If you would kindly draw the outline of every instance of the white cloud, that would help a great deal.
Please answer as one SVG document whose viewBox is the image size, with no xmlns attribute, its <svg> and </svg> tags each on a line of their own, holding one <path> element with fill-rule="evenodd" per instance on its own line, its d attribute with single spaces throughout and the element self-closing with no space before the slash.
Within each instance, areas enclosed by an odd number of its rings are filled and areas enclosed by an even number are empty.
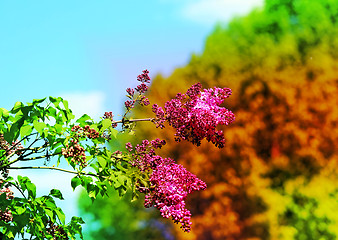
<svg viewBox="0 0 338 240">
<path fill-rule="evenodd" d="M 105 95 L 103 92 L 95 91 L 93 92 L 89 92 L 67 93 L 61 94 L 61 97 L 69 102 L 69 107 L 73 112 L 73 113 L 76 117 L 77 118 L 81 117 L 83 114 L 87 114 L 97 121 L 102 116 L 103 116 L 105 110 L 104 103 L 105 99 Z"/>
<path fill-rule="evenodd" d="M 185 18 L 189 19 L 196 22 L 206 25 L 213 25 L 217 22 L 228 22 L 232 17 L 240 15 L 244 15 L 250 12 L 253 8 L 262 6 L 264 1 L 262 0 L 200 0 L 192 1 L 188 0 L 181 12 Z"/>
</svg>

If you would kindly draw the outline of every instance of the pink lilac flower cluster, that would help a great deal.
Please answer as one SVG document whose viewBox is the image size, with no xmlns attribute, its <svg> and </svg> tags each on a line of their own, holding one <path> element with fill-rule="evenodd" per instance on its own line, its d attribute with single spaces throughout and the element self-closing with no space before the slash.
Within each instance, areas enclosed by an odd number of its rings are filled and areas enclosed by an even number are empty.
<svg viewBox="0 0 338 240">
<path fill-rule="evenodd" d="M 48 220 L 46 226 L 46 230 L 51 236 L 52 234 L 53 240 L 67 240 L 70 238 L 67 235 L 67 234 L 64 229 L 64 227 L 54 224 L 52 221 Z"/>
<path fill-rule="evenodd" d="M 202 90 L 202 85 L 199 82 L 191 87 L 185 94 L 178 93 L 175 98 L 165 103 L 164 109 L 156 104 L 153 105 L 153 111 L 156 115 L 156 119 L 154 121 L 157 127 L 164 128 L 164 122 L 168 121 L 168 124 L 176 129 L 175 138 L 176 141 L 187 140 L 198 146 L 201 144 L 201 140 L 205 138 L 216 146 L 220 148 L 224 147 L 225 141 L 223 131 L 216 129 L 218 125 L 228 125 L 235 120 L 234 114 L 226 108 L 219 106 L 232 94 L 231 89 L 227 88 L 218 88 L 216 87 Z"/>
<path fill-rule="evenodd" d="M 101 135 L 96 130 L 92 128 L 88 125 L 84 126 L 86 127 L 74 126 L 72 127 L 71 131 L 74 132 L 70 141 L 70 143 L 65 144 L 65 148 L 62 148 L 62 155 L 66 158 L 71 158 L 71 161 L 75 163 L 75 164 L 79 164 L 83 167 L 86 167 L 87 165 L 86 159 L 85 150 L 79 143 L 81 138 L 85 138 L 94 139 L 99 137 Z"/>
<path fill-rule="evenodd" d="M 143 140 L 142 144 L 138 145 L 134 148 L 129 142 L 126 145 L 127 150 L 131 152 L 134 151 L 132 154 L 132 165 L 136 166 L 142 171 L 150 171 L 149 182 L 150 180 L 150 186 L 146 188 L 141 186 L 139 187 L 139 191 L 146 194 L 144 206 L 149 207 L 153 206 L 159 209 L 163 218 L 171 218 L 176 223 L 180 223 L 184 231 L 189 232 L 191 229 L 191 212 L 185 208 L 186 205 L 185 200 L 188 194 L 194 191 L 206 189 L 206 183 L 199 179 L 193 174 L 185 169 L 182 165 L 176 164 L 171 158 L 163 158 L 155 154 L 155 149 L 160 148 L 165 144 L 164 140 L 157 139 L 150 142 L 147 140 Z"/>
<path fill-rule="evenodd" d="M 1 133 L 0 135 L 0 149 L 5 151 L 1 151 L 0 154 L 0 159 L 4 159 L 9 158 L 13 155 L 15 154 L 19 156 L 23 154 L 24 150 L 24 148 L 21 143 L 21 142 L 17 140 L 13 142 L 10 144 L 5 140 L 3 135 Z M 0 175 L 7 179 L 8 173 L 7 167 L 2 167 L 0 170 Z M 4 162 L 4 160 L 0 160 L 0 165 L 1 167 Z"/>
<path fill-rule="evenodd" d="M 5 222 L 9 222 L 13 220 L 12 212 L 9 210 L 1 211 L 0 209 L 0 220 L 1 220 Z M 0 190 L 0 195 L 4 193 L 6 194 L 6 199 L 12 199 L 14 198 L 13 193 L 9 188 L 5 187 Z M 0 184 L 1 186 L 2 182 L 0 179 Z"/>
<path fill-rule="evenodd" d="M 147 84 L 150 83 L 149 71 L 147 70 L 143 70 L 142 74 L 138 75 L 137 80 L 141 82 L 135 89 L 127 88 L 126 91 L 128 95 L 127 96 L 130 100 L 125 101 L 125 106 L 127 110 L 128 111 L 134 108 L 135 104 L 138 103 L 142 106 L 146 106 L 150 104 L 149 99 L 142 95 L 149 89 L 147 88 L 149 88 Z M 135 91 L 139 93 L 139 94 L 135 99 Z"/>
<path fill-rule="evenodd" d="M 14 154 L 21 155 L 23 148 L 22 143 L 17 140 L 11 144 L 10 144 L 5 140 L 3 135 L 1 133 L 0 135 L 0 149 L 2 149 L 6 151 L 5 156 L 10 156 Z"/>
</svg>

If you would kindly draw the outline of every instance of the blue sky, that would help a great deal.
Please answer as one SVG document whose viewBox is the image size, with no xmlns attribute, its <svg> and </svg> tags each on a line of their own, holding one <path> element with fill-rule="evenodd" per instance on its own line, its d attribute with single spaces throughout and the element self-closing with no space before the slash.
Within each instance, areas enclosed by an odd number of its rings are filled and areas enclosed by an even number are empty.
<svg viewBox="0 0 338 240">
<path fill-rule="evenodd" d="M 77 117 L 86 112 L 98 119 L 106 111 L 113 111 L 114 115 L 122 114 L 122 105 L 127 87 L 136 85 L 136 77 L 144 69 L 149 69 L 151 76 L 161 73 L 167 76 L 176 67 L 187 63 L 192 53 L 198 53 L 202 51 L 205 38 L 213 29 L 216 22 L 227 23 L 231 17 L 248 13 L 252 8 L 261 6 L 263 0 L 167 0 L 126 1 L 102 0 L 97 1 L 79 0 L 68 1 L 64 0 L 52 1 L 41 0 L 23 1 L 1 0 L 0 5 L 0 72 L 1 86 L 0 107 L 10 109 L 16 101 L 29 102 L 34 98 L 42 98 L 48 96 L 62 96 L 68 100 Z M 33 182 L 40 182 L 41 193 L 51 187 L 62 188 L 65 184 L 69 185 L 71 176 L 39 172 L 31 175 Z M 63 204 L 67 213 L 76 214 L 73 200 Z M 67 188 L 65 193 L 66 197 L 71 198 L 71 189 Z"/>
</svg>

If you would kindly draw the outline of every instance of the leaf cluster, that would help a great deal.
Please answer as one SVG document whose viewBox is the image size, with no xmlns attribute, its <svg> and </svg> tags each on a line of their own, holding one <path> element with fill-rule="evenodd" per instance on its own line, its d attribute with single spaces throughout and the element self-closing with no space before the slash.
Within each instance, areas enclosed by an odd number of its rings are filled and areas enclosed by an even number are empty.
<svg viewBox="0 0 338 240">
<path fill-rule="evenodd" d="M 81 218 L 73 217 L 69 223 L 65 223 L 65 216 L 62 210 L 56 206 L 54 198 L 63 200 L 61 190 L 51 189 L 50 194 L 40 197 L 36 197 L 36 187 L 27 176 L 19 176 L 15 181 L 11 176 L 12 171 L 23 169 L 40 169 L 60 171 L 74 175 L 71 181 L 71 185 L 74 190 L 79 186 L 83 187 L 93 202 L 98 195 L 103 196 L 108 196 L 108 187 L 112 187 L 117 190 L 121 197 L 129 190 L 134 200 L 139 196 L 135 186 L 141 181 L 143 185 L 147 184 L 147 176 L 129 164 L 130 156 L 112 152 L 105 146 L 107 142 L 116 140 L 118 131 L 113 128 L 114 124 L 111 119 L 102 119 L 96 122 L 86 114 L 75 121 L 74 116 L 68 106 L 68 102 L 60 97 L 51 97 L 42 99 L 37 99 L 30 103 L 17 102 L 10 111 L 0 108 L 0 136 L 2 136 L 1 149 L 0 170 L 2 174 L 1 187 L 15 188 L 21 195 L 11 200 L 6 198 L 6 194 L 0 194 L 0 201 L 1 211 L 9 212 L 14 219 L 9 222 L 0 221 L 0 233 L 4 239 L 12 239 L 19 236 L 23 239 L 75 239 L 76 234 L 83 238 L 81 224 L 85 223 Z M 82 165 L 77 162 L 75 155 L 65 155 L 64 153 L 71 145 L 83 150 L 86 164 Z M 132 130 L 132 124 L 125 115 L 122 123 L 124 129 Z M 74 131 L 75 127 L 92 131 L 96 135 L 90 136 L 82 132 Z M 21 166 L 22 162 L 29 163 L 29 166 Z"/>
</svg>

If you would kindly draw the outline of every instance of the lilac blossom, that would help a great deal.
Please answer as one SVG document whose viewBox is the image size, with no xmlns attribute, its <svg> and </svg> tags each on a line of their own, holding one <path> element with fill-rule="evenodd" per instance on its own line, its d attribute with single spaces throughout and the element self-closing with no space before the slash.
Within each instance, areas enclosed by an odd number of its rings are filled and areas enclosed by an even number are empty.
<svg viewBox="0 0 338 240">
<path fill-rule="evenodd" d="M 142 106 L 146 106 L 150 104 L 148 98 L 144 96 L 145 92 L 148 91 L 149 88 L 147 84 L 151 83 L 150 82 L 149 72 L 148 70 L 144 70 L 143 69 L 142 74 L 138 75 L 137 80 L 141 82 L 140 84 L 133 89 L 129 88 L 125 89 L 128 94 L 127 97 L 132 100 L 128 100 L 124 102 L 125 106 L 128 112 L 129 111 L 136 106 L 134 104 L 138 103 Z M 138 94 L 135 98 L 135 90 Z"/>
<path fill-rule="evenodd" d="M 164 109 L 156 104 L 153 105 L 153 111 L 156 115 L 156 119 L 154 121 L 157 127 L 164 128 L 164 122 L 168 122 L 168 124 L 176 129 L 175 138 L 176 141 L 187 140 L 198 146 L 201 144 L 201 140 L 205 138 L 216 146 L 220 148 L 224 147 L 225 141 L 223 131 L 216 129 L 218 125 L 228 125 L 235 120 L 234 114 L 226 108 L 219 106 L 232 94 L 231 89 L 227 88 L 219 88 L 215 87 L 201 91 L 202 85 L 198 83 L 189 88 L 185 94 L 178 93 L 175 98 L 165 103 Z"/>
<path fill-rule="evenodd" d="M 171 218 L 176 223 L 180 223 L 184 231 L 189 232 L 191 228 L 191 212 L 185 208 L 185 200 L 188 194 L 194 191 L 206 189 L 206 183 L 199 179 L 193 174 L 185 169 L 182 165 L 176 164 L 173 159 L 161 157 L 155 154 L 155 149 L 160 148 L 165 144 L 164 140 L 157 139 L 150 142 L 144 139 L 142 143 L 133 148 L 131 144 L 127 142 L 126 147 L 129 152 L 133 151 L 132 156 L 131 164 L 144 172 L 150 172 L 149 180 L 150 182 L 150 187 L 139 187 L 139 191 L 146 194 L 144 206 L 149 207 L 153 206 L 159 209 L 163 218 Z"/>
</svg>

